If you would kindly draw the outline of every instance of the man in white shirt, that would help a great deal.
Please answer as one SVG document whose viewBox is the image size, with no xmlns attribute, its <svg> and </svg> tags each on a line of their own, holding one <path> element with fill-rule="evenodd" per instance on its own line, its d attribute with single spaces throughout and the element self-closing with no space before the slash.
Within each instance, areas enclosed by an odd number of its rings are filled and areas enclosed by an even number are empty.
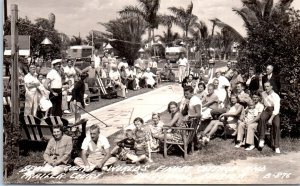
<svg viewBox="0 0 300 186">
<path fill-rule="evenodd" d="M 79 157 L 75 158 L 74 163 L 79 166 L 83 168 L 85 172 L 91 172 L 95 169 L 100 169 L 104 171 L 108 170 L 108 166 L 113 165 L 117 160 L 118 159 L 114 157 L 110 157 L 110 150 L 109 152 L 110 145 L 108 139 L 104 136 L 100 134 L 100 130 L 99 125 L 95 124 L 90 127 L 89 132 L 90 130 L 90 135 L 87 135 L 84 140 L 81 147 L 82 150 L 81 157 Z"/>
<path fill-rule="evenodd" d="M 261 93 L 262 99 L 263 105 L 264 103 L 265 108 L 261 115 L 259 122 L 258 128 L 260 141 L 259 143 L 259 147 L 264 147 L 265 132 L 267 125 L 271 125 L 272 130 L 271 134 L 272 133 L 271 137 L 272 145 L 274 145 L 276 153 L 280 153 L 279 145 L 280 135 L 280 120 L 279 116 L 280 104 L 280 98 L 278 94 L 273 91 L 273 87 L 269 81 L 268 81 L 264 83 L 265 91 Z"/>
<path fill-rule="evenodd" d="M 181 83 L 186 76 L 186 72 L 188 64 L 188 60 L 185 58 L 184 54 L 181 54 L 181 56 L 177 63 L 178 63 L 179 73 L 179 83 Z"/>
<path fill-rule="evenodd" d="M 49 97 L 52 103 L 51 114 L 53 116 L 62 116 L 62 79 L 61 75 L 62 73 L 61 64 L 62 60 L 61 59 L 57 59 L 52 61 L 53 69 L 51 69 L 47 75 L 46 80 L 44 85 L 46 89 L 47 89 L 50 91 L 50 95 Z"/>
<path fill-rule="evenodd" d="M 188 100 L 188 114 L 186 120 L 187 120 L 191 117 L 195 117 L 200 119 L 201 117 L 201 109 L 202 105 L 201 101 L 199 97 L 193 94 L 194 90 L 192 87 L 188 86 L 184 88 L 184 97 Z"/>
</svg>

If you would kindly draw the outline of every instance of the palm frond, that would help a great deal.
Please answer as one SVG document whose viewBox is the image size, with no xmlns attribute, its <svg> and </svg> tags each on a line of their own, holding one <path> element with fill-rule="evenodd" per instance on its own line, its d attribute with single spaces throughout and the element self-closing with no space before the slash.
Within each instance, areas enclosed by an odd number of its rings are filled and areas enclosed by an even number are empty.
<svg viewBox="0 0 300 186">
<path fill-rule="evenodd" d="M 226 29 L 227 31 L 231 32 L 235 40 L 240 42 L 242 43 L 246 42 L 245 38 L 237 31 L 234 28 L 227 24 L 219 20 L 220 21 L 217 21 L 215 22 L 216 26 L 217 26 L 222 29 Z"/>
<path fill-rule="evenodd" d="M 122 10 L 118 12 L 121 16 L 142 16 L 144 18 L 146 17 L 145 12 L 138 7 L 136 6 L 128 5 L 130 6 L 125 6 L 123 10 L 122 8 Z"/>
<path fill-rule="evenodd" d="M 263 7 L 263 14 L 265 18 L 269 18 L 271 14 L 273 7 L 273 0 L 264 0 L 262 1 Z"/>
<path fill-rule="evenodd" d="M 188 5 L 186 12 L 186 14 L 192 14 L 193 7 L 193 3 L 191 2 L 192 3 Z"/>
</svg>

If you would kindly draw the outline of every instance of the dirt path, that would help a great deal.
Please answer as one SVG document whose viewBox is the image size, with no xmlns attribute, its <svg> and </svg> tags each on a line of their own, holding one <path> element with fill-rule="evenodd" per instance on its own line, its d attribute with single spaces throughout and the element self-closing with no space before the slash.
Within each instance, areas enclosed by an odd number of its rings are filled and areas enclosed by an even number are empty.
<svg viewBox="0 0 300 186">
<path fill-rule="evenodd" d="M 123 168 L 117 167 L 111 172 L 118 172 L 116 176 L 101 175 L 100 178 L 92 179 L 71 180 L 65 183 L 66 184 L 74 183 L 78 184 L 82 183 L 87 184 L 93 184 L 97 183 L 106 184 L 163 184 L 171 183 L 176 184 L 182 183 L 189 184 L 255 184 L 300 184 L 300 152 L 295 152 L 284 155 L 280 155 L 271 157 L 257 158 L 249 158 L 246 160 L 240 160 L 220 165 L 208 165 L 202 166 L 198 165 L 194 166 L 178 167 L 174 166 L 168 167 L 160 167 L 150 172 L 146 171 L 149 168 L 144 166 L 136 167 L 136 173 L 132 175 L 122 175 Z"/>
</svg>

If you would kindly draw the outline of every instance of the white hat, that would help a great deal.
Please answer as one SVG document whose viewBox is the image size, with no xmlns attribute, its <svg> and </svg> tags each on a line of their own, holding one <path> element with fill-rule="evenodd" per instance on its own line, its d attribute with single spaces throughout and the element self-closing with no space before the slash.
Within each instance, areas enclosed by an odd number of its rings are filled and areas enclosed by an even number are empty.
<svg viewBox="0 0 300 186">
<path fill-rule="evenodd" d="M 52 61 L 51 64 L 54 65 L 58 63 L 61 63 L 62 61 L 62 59 L 56 59 Z"/>
</svg>

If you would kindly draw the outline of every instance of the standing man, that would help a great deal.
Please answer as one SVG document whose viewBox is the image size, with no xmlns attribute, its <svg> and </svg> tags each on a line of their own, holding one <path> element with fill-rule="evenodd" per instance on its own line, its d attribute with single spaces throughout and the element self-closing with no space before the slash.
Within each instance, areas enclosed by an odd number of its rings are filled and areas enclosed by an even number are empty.
<svg viewBox="0 0 300 186">
<path fill-rule="evenodd" d="M 261 115 L 259 122 L 258 128 L 260 141 L 259 143 L 259 147 L 263 147 L 264 146 L 265 132 L 267 125 L 271 125 L 272 130 L 271 134 L 272 133 L 271 137 L 272 145 L 274 145 L 275 151 L 276 153 L 280 153 L 279 145 L 280 135 L 280 120 L 279 116 L 280 104 L 280 98 L 279 96 L 273 89 L 271 82 L 268 81 L 264 83 L 265 92 L 264 90 L 261 94 L 262 96 L 263 105 L 264 103 L 265 108 Z"/>
<path fill-rule="evenodd" d="M 37 89 L 40 85 L 40 83 L 36 76 L 35 75 L 36 71 L 36 67 L 33 65 L 32 64 L 29 68 L 29 73 L 24 77 L 25 89 L 26 90 L 25 95 L 25 102 L 24 115 L 31 115 L 36 116 L 37 109 L 38 107 L 38 94 Z"/>
<path fill-rule="evenodd" d="M 209 59 L 209 65 L 208 70 L 207 68 L 205 75 L 206 73 L 208 81 L 209 85 L 211 83 L 213 83 L 214 76 L 216 72 L 216 69 L 214 68 L 215 62 L 212 58 L 210 61 Z"/>
<path fill-rule="evenodd" d="M 118 159 L 114 157 L 110 157 L 110 153 L 109 151 L 110 145 L 108 139 L 104 136 L 100 134 L 100 129 L 98 125 L 94 124 L 89 128 L 90 134 L 84 140 L 81 147 L 82 150 L 81 157 L 79 157 L 75 158 L 74 163 L 79 166 L 83 168 L 85 172 L 91 172 L 95 169 L 102 169 L 103 171 L 108 170 L 108 166 L 114 164 L 117 160 Z"/>
<path fill-rule="evenodd" d="M 145 65 L 144 58 L 143 60 L 144 56 L 142 52 L 137 60 L 136 59 L 134 63 L 135 67 L 137 64 L 141 70 L 144 71 L 145 71 L 146 66 Z"/>
<path fill-rule="evenodd" d="M 226 68 L 227 67 L 224 72 L 224 76 L 230 81 L 233 75 L 232 66 L 231 61 L 228 61 L 227 64 Z"/>
<path fill-rule="evenodd" d="M 47 89 L 50 91 L 50 95 L 49 97 L 52 103 L 51 114 L 53 116 L 57 116 L 61 117 L 62 115 L 62 73 L 61 66 L 62 60 L 60 59 L 56 59 L 52 61 L 53 68 L 51 69 L 47 75 L 46 80 L 44 85 L 46 89 Z"/>
<path fill-rule="evenodd" d="M 273 91 L 278 94 L 279 94 L 281 86 L 280 82 L 280 78 L 278 76 L 274 75 L 273 71 L 274 67 L 273 65 L 268 65 L 266 69 L 266 75 L 263 76 L 262 81 L 262 82 L 264 86 L 265 82 L 269 81 L 270 82 L 272 87 L 273 87 Z"/>
<path fill-rule="evenodd" d="M 186 76 L 187 67 L 188 65 L 188 61 L 186 57 L 185 59 L 185 55 L 182 53 L 180 57 L 180 58 L 177 63 L 179 67 L 178 66 L 179 70 L 179 83 L 183 83 L 182 82 Z"/>
<path fill-rule="evenodd" d="M 101 60 L 99 55 L 99 51 L 97 50 L 96 49 L 94 56 L 93 55 L 93 60 L 95 63 L 95 69 L 98 71 L 96 72 L 100 72 Z"/>
</svg>

